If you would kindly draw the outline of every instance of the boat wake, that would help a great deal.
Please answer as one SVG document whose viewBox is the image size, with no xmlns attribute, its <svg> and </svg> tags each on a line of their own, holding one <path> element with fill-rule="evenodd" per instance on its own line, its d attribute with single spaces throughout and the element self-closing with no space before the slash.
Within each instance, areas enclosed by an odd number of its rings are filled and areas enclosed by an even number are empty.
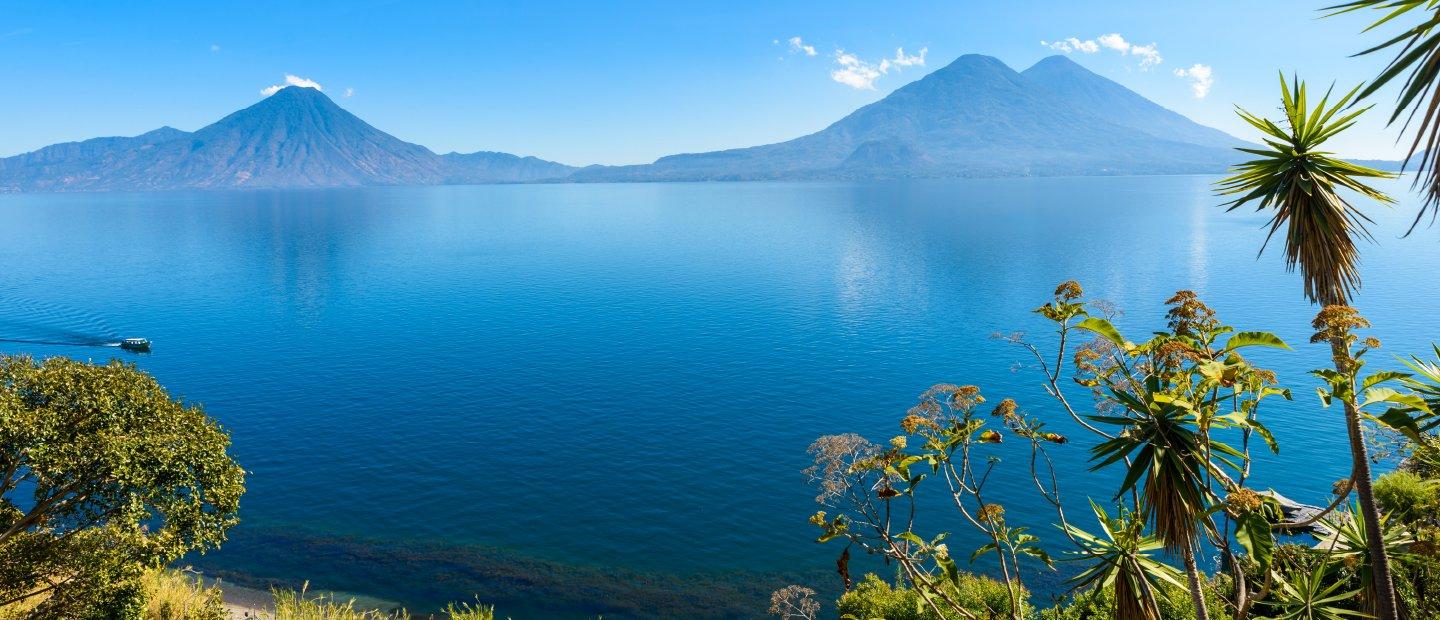
<svg viewBox="0 0 1440 620">
<path fill-rule="evenodd" d="M 104 320 L 95 314 L 64 307 L 8 296 L 0 301 L 0 343 L 88 347 L 120 347 L 122 339 L 114 334 Z"/>
<path fill-rule="evenodd" d="M 64 346 L 91 347 L 121 347 L 121 342 L 117 340 L 109 339 L 78 341 L 72 340 L 67 341 L 55 340 L 46 340 L 11 338 L 0 338 L 0 343 L 10 343 Z"/>
</svg>

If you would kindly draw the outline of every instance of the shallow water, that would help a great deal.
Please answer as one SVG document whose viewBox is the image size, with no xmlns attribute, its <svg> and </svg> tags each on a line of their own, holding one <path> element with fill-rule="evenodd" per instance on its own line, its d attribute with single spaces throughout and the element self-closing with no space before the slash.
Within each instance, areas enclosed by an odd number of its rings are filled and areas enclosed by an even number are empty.
<svg viewBox="0 0 1440 620">
<path fill-rule="evenodd" d="M 1012 396 L 1063 433 L 1073 428 L 1044 398 L 1019 349 L 989 336 L 1022 329 L 1044 344 L 1044 322 L 1028 312 L 1070 277 L 1128 311 L 1118 322 L 1136 336 L 1163 324 L 1161 302 L 1179 288 L 1194 288 L 1233 325 L 1276 331 L 1297 349 L 1254 356 L 1277 369 L 1298 400 L 1266 412 L 1282 448 L 1258 467 L 1256 479 L 1296 499 L 1318 501 L 1344 472 L 1345 438 L 1339 412 L 1318 408 L 1306 370 L 1327 363 L 1325 350 L 1306 343 L 1312 313 L 1276 251 L 1256 261 L 1264 216 L 1218 210 L 1206 176 L 893 182 L 483 186 L 260 192 L 0 196 L 0 351 L 134 361 L 178 395 L 202 404 L 234 433 L 234 454 L 252 474 L 232 545 L 193 562 L 217 574 L 259 584 L 311 581 L 314 586 L 369 593 L 423 608 L 476 594 L 518 617 L 641 616 L 691 606 L 713 616 L 761 616 L 766 591 L 797 579 L 830 591 L 837 546 L 817 546 L 805 518 L 816 508 L 802 475 L 808 443 L 820 434 L 854 431 L 883 441 L 918 394 L 934 382 L 978 383 L 990 397 Z M 1401 239 L 1415 200 L 1391 213 L 1376 212 L 1378 244 L 1365 247 L 1366 287 L 1356 303 L 1373 322 L 1388 354 L 1425 352 L 1440 332 L 1434 322 L 1440 232 L 1429 230 Z M 1115 475 L 1086 472 L 1086 441 L 1057 448 L 1071 503 L 1107 498 Z M 1029 518 L 1041 536 L 1056 537 L 1016 461 L 1015 482 L 995 491 L 1014 521 Z M 86 342 L 148 336 L 153 354 L 18 341 Z"/>
</svg>

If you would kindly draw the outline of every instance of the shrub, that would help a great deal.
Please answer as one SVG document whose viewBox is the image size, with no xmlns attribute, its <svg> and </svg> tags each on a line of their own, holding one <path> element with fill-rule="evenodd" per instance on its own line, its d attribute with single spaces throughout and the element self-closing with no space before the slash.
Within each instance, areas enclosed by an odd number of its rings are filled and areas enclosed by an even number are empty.
<svg viewBox="0 0 1440 620">
<path fill-rule="evenodd" d="M 844 594 L 836 604 L 841 618 L 859 620 L 952 620 L 950 615 L 938 617 L 914 589 L 893 586 L 873 574 L 868 574 L 853 590 Z M 1005 584 L 988 577 L 960 572 L 958 584 L 945 586 L 945 592 L 961 606 L 982 618 L 996 619 L 1009 617 L 1011 611 L 1009 597 Z M 1029 605 L 1027 600 L 1021 600 L 1022 615 L 1028 615 Z M 1022 592 L 1024 598 L 1028 600 L 1028 592 Z"/>
<path fill-rule="evenodd" d="M 106 605 L 95 605 L 85 608 L 70 606 L 66 608 L 71 615 L 59 616 L 69 618 L 131 618 L 149 620 L 226 620 L 230 617 L 224 608 L 219 587 L 205 587 L 199 578 L 174 570 L 154 569 L 133 580 L 126 581 L 116 597 Z M 47 592 L 12 605 L 0 606 L 0 620 L 28 620 L 47 617 L 44 610 L 56 608 Z"/>
<path fill-rule="evenodd" d="M 1415 473 L 1401 470 L 1385 474 L 1376 480 L 1373 487 L 1375 498 L 1385 512 L 1391 513 L 1397 519 L 1408 522 L 1433 516 L 1440 501 L 1440 494 L 1434 481 L 1424 479 Z"/>
</svg>

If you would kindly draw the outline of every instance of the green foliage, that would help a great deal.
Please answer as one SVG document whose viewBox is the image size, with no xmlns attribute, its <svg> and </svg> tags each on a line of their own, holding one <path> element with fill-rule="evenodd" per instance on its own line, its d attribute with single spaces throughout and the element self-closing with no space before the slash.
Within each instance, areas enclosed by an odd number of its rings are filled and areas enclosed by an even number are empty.
<svg viewBox="0 0 1440 620">
<path fill-rule="evenodd" d="M 840 617 L 849 620 L 938 620 L 935 612 L 925 604 L 917 590 L 904 587 L 893 587 L 873 574 L 867 574 L 859 584 L 840 598 L 837 604 Z M 956 583 L 944 585 L 943 592 L 963 608 L 978 617 L 986 620 L 1010 617 L 1011 609 L 1009 595 L 1004 584 L 991 578 L 962 572 Z M 1027 618 L 1031 611 L 1028 602 L 1028 592 L 1023 592 L 1020 616 Z M 949 620 L 962 616 L 948 613 L 942 619 Z"/>
<path fill-rule="evenodd" d="M 243 492 L 244 471 L 228 456 L 229 436 L 198 407 L 175 401 L 150 376 L 124 363 L 94 365 L 56 357 L 39 364 L 28 357 L 0 357 L 0 558 L 0 605 L 41 598 L 34 612 L 39 617 L 91 618 L 138 617 L 144 604 L 141 576 L 145 567 L 163 565 L 190 551 L 216 547 L 236 520 L 239 499 Z"/>
<path fill-rule="evenodd" d="M 1105 587 L 1096 587 L 1081 591 L 1071 598 L 1054 607 L 1043 610 L 1037 615 L 1040 620 L 1112 620 L 1121 616 L 1114 589 Z M 1185 587 L 1169 584 L 1162 584 L 1155 593 L 1160 618 L 1164 620 L 1192 620 L 1197 617 L 1189 592 Z M 1223 609 L 1223 590 L 1227 583 L 1218 577 L 1205 585 L 1206 606 L 1211 609 Z"/>
<path fill-rule="evenodd" d="M 48 604 L 50 593 L 44 593 L 0 608 L 0 620 L 33 620 L 37 618 L 128 618 L 148 620 L 229 620 L 230 615 L 224 608 L 220 590 L 217 586 L 204 587 L 198 577 L 179 571 L 167 569 L 150 569 L 138 578 L 120 581 L 123 590 L 110 592 L 111 597 L 90 597 L 88 607 L 78 607 L 74 605 L 58 606 Z M 63 608 L 63 614 L 48 611 Z"/>
<path fill-rule="evenodd" d="M 1286 347 L 1278 337 L 1264 332 L 1239 332 L 1215 319 L 1215 312 L 1189 291 L 1180 291 L 1169 302 L 1169 329 L 1138 345 L 1126 339 L 1107 321 L 1090 317 L 1075 326 L 1100 335 L 1103 348 L 1077 352 L 1078 380 L 1092 389 L 1105 407 L 1101 414 L 1087 417 L 1098 425 L 1114 427 L 1092 451 L 1096 469 L 1123 464 L 1125 472 L 1116 497 L 1138 490 L 1143 500 L 1138 511 L 1167 549 L 1179 552 L 1191 545 L 1202 528 L 1214 529 L 1205 518 L 1217 499 L 1212 488 L 1215 478 L 1225 477 L 1224 470 L 1240 473 L 1248 456 L 1216 438 L 1223 429 L 1238 429 L 1242 438 L 1256 432 L 1275 450 L 1274 438 L 1254 414 L 1261 400 L 1275 394 L 1289 398 L 1288 391 L 1274 387 L 1275 375 L 1248 363 L 1236 350 L 1250 346 Z M 1251 550 L 1267 547 L 1265 541 L 1250 539 Z M 1268 528 L 1260 527 L 1251 531 L 1268 539 Z M 1076 315 L 1087 315 L 1083 307 Z"/>
<path fill-rule="evenodd" d="M 1238 196 L 1228 203 L 1230 211 L 1253 202 L 1259 210 L 1274 210 L 1270 225 L 1270 237 L 1283 230 L 1287 265 L 1292 269 L 1298 264 L 1305 284 L 1306 297 L 1324 304 L 1343 304 L 1360 284 L 1355 236 L 1369 237 L 1363 225 L 1367 218 L 1350 204 L 1337 190 L 1347 189 L 1388 205 L 1394 200 L 1361 181 L 1366 178 L 1394 178 L 1394 174 L 1350 163 L 1319 149 L 1326 140 L 1352 126 L 1367 108 L 1348 109 L 1360 87 L 1355 88 L 1331 104 L 1329 90 L 1313 110 L 1308 108 L 1306 86 L 1297 79 L 1292 86 L 1280 75 L 1284 116 L 1283 126 L 1242 109 L 1237 112 L 1248 123 L 1261 132 L 1265 148 L 1242 147 L 1237 150 L 1260 157 L 1234 167 L 1234 174 L 1218 182 L 1217 189 L 1224 196 Z"/>
<path fill-rule="evenodd" d="M 1297 571 L 1290 574 L 1277 574 L 1272 597 L 1267 602 L 1279 612 L 1273 617 L 1277 620 L 1343 620 L 1347 618 L 1370 617 L 1346 606 L 1360 595 L 1360 590 L 1343 591 L 1346 583 L 1329 578 L 1325 565 L 1319 565 L 1308 571 Z"/>
<path fill-rule="evenodd" d="M 1180 572 L 1152 556 L 1164 546 L 1159 539 L 1145 534 L 1143 521 L 1138 514 L 1122 509 L 1117 517 L 1111 518 L 1104 509 L 1092 501 L 1092 508 L 1101 527 L 1102 536 L 1095 536 L 1069 524 L 1063 526 L 1080 548 L 1076 558 L 1090 565 L 1070 581 L 1079 589 L 1110 587 L 1117 602 L 1116 618 L 1161 618 L 1156 593 L 1166 586 L 1183 588 Z"/>
<path fill-rule="evenodd" d="M 1440 4 L 1432 0 L 1354 0 L 1325 8 L 1331 16 L 1363 10 L 1373 10 L 1379 13 L 1375 20 L 1365 31 L 1374 30 L 1392 22 L 1399 24 L 1406 18 L 1415 18 L 1412 23 L 1404 25 L 1398 34 L 1359 53 L 1368 54 L 1389 49 L 1395 49 L 1395 56 L 1360 94 L 1361 98 L 1368 97 L 1403 75 L 1404 82 L 1388 122 L 1393 123 L 1405 115 L 1405 128 L 1409 129 L 1417 114 L 1423 112 L 1407 157 L 1421 156 L 1418 167 L 1425 174 L 1416 181 L 1426 187 L 1426 202 L 1415 218 L 1416 225 L 1427 211 L 1432 211 L 1432 221 L 1440 202 L 1440 133 L 1440 91 L 1434 88 L 1440 73 Z"/>
<path fill-rule="evenodd" d="M 1410 471 L 1395 471 L 1382 476 L 1374 482 L 1374 494 L 1382 509 L 1393 517 L 1407 523 L 1423 519 L 1433 519 L 1440 508 L 1440 487 L 1435 480 L 1427 480 Z"/>
</svg>

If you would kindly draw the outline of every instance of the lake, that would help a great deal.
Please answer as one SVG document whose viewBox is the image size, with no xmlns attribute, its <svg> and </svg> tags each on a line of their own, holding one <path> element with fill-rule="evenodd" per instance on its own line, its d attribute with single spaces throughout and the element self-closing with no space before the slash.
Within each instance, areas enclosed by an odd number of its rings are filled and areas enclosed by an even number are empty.
<svg viewBox="0 0 1440 620">
<path fill-rule="evenodd" d="M 256 586 L 300 584 L 368 595 L 422 609 L 477 596 L 516 618 L 555 617 L 762 616 L 769 590 L 797 582 L 834 594 L 836 545 L 816 545 L 807 518 L 817 507 L 801 473 L 809 443 L 819 435 L 854 431 L 883 442 L 921 391 L 938 382 L 976 383 L 993 399 L 1008 395 L 1063 433 L 1075 429 L 1042 394 L 1021 350 L 990 335 L 1021 330 L 1046 346 L 1046 322 L 1031 313 L 1066 278 L 1125 309 L 1120 326 L 1136 337 L 1163 325 L 1163 301 L 1179 288 L 1196 289 L 1231 325 L 1280 333 L 1296 350 L 1256 353 L 1297 396 L 1265 411 L 1282 449 L 1258 463 L 1255 481 L 1301 501 L 1321 502 L 1348 468 L 1342 413 L 1319 407 L 1307 369 L 1329 363 L 1325 347 L 1307 344 L 1314 308 L 1302 301 L 1299 277 L 1285 272 L 1279 244 L 1257 261 L 1266 215 L 1217 209 L 1208 176 L 837 182 L 485 186 L 131 194 L 0 195 L 0 339 L 0 351 L 134 362 L 184 399 L 200 403 L 232 432 L 235 456 L 250 473 L 239 525 L 223 550 L 186 560 L 213 575 Z M 1376 244 L 1364 246 L 1365 289 L 1356 302 L 1386 345 L 1375 362 L 1394 366 L 1393 354 L 1425 353 L 1436 338 L 1440 230 L 1401 238 L 1417 203 L 1399 180 L 1386 186 L 1407 198 L 1392 212 L 1374 208 Z M 1056 447 L 1069 502 L 1109 498 L 1116 472 L 1086 472 L 1088 438 L 1077 432 L 1073 443 Z M 1014 482 L 996 490 L 1013 523 L 1026 522 L 1045 538 L 1059 538 L 1016 460 Z M 58 344 L 129 336 L 150 337 L 152 354 Z M 931 528 L 964 531 L 951 519 Z"/>
</svg>

